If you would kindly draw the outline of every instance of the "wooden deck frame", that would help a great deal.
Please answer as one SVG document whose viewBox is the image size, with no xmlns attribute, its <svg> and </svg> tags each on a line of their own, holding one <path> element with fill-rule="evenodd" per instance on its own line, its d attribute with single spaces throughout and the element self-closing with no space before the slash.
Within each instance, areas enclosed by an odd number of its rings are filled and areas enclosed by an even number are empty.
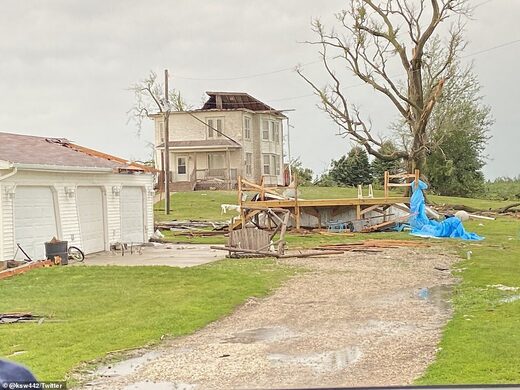
<svg viewBox="0 0 520 390">
<path fill-rule="evenodd" d="M 348 208 L 355 208 L 356 212 L 356 218 L 360 219 L 369 212 L 374 211 L 380 214 L 386 221 L 386 212 L 389 207 L 396 204 L 409 203 L 410 199 L 407 195 L 399 196 L 390 196 L 390 187 L 410 187 L 411 183 L 415 182 L 416 187 L 418 185 L 419 175 L 419 170 L 415 170 L 414 174 L 406 174 L 390 175 L 387 170 L 384 175 L 384 197 L 354 198 L 328 199 L 298 199 L 297 181 L 295 185 L 295 197 L 291 199 L 283 198 L 279 192 L 274 188 L 266 188 L 263 176 L 260 184 L 256 184 L 239 177 L 238 180 L 238 200 L 240 208 L 240 219 L 234 223 L 230 225 L 230 231 L 246 224 L 249 220 L 263 211 L 277 209 L 290 211 L 294 219 L 295 225 L 297 230 L 301 230 L 301 215 L 303 211 L 316 217 L 321 225 L 322 218 L 321 217 L 320 208 L 333 208 L 336 215 L 343 209 Z M 246 201 L 244 197 L 246 191 L 253 191 L 259 193 L 260 201 Z M 283 199 L 278 199 L 266 200 L 266 194 L 272 194 L 280 197 Z M 398 178 L 405 181 L 404 183 L 391 183 L 389 179 Z"/>
</svg>

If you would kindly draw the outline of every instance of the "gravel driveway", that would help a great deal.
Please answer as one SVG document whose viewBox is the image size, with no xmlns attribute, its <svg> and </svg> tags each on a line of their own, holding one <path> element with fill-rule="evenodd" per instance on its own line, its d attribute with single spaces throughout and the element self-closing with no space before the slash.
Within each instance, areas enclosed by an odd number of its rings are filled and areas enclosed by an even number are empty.
<svg viewBox="0 0 520 390">
<path fill-rule="evenodd" d="M 327 258 L 287 259 L 282 263 L 308 268 L 309 272 L 303 273 L 289 280 L 271 296 L 260 300 L 251 299 L 228 317 L 209 325 L 193 335 L 165 342 L 152 351 L 139 351 L 142 356 L 99 369 L 84 388 L 107 389 L 195 389 L 272 388 L 342 386 L 407 385 L 420 375 L 434 358 L 441 331 L 451 313 L 446 299 L 449 295 L 449 286 L 455 282 L 449 271 L 436 269 L 449 269 L 455 260 L 454 256 L 440 253 L 435 249 L 403 249 L 387 249 L 376 254 L 352 253 Z"/>
</svg>

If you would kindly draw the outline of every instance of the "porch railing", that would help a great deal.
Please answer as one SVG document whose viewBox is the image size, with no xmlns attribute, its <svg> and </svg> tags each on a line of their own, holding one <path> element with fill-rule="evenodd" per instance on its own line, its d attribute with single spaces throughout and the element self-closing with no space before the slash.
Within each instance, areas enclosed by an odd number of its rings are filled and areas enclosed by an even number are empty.
<svg viewBox="0 0 520 390">
<path fill-rule="evenodd" d="M 238 176 L 237 169 L 217 168 L 219 169 L 196 169 L 196 180 L 209 180 L 214 179 L 229 180 L 236 181 Z"/>
</svg>

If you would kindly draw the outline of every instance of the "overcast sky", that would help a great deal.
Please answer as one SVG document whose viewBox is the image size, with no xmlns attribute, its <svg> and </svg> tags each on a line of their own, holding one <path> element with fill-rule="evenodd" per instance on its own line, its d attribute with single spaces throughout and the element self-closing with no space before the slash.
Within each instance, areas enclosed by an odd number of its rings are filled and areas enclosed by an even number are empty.
<svg viewBox="0 0 520 390">
<path fill-rule="evenodd" d="M 152 153 L 146 143 L 152 139 L 151 121 L 147 123 L 139 138 L 133 123 L 127 123 L 127 110 L 133 105 L 133 95 L 126 89 L 133 83 L 143 78 L 152 70 L 160 73 L 167 67 L 171 74 L 170 83 L 195 107 L 199 107 L 205 91 L 244 91 L 278 109 L 296 109 L 291 115 L 291 154 L 318 173 L 324 172 L 331 160 L 348 152 L 351 143 L 335 135 L 337 129 L 316 106 L 317 101 L 308 86 L 292 70 L 278 71 L 317 60 L 316 47 L 300 43 L 311 38 L 310 23 L 312 18 L 319 17 L 328 24 L 333 20 L 333 14 L 343 8 L 347 1 L 286 0 L 154 1 L 43 0 L 27 1 L 3 2 L 0 21 L 0 131 L 46 136 L 65 137 L 83 145 L 128 158 L 145 159 Z M 520 79 L 517 62 L 520 57 L 520 42 L 468 57 L 481 81 L 486 104 L 490 105 L 495 119 L 488 151 L 490 159 L 485 169 L 486 178 L 520 175 L 520 133 L 517 128 L 520 118 Z M 480 4 L 467 28 L 468 55 L 520 39 L 518 24 L 520 0 L 474 0 L 474 4 Z M 371 90 L 362 86 L 349 89 L 350 96 L 374 122 L 377 131 L 383 133 L 395 115 L 390 106 L 374 99 Z M 324 81 L 319 63 L 304 66 L 305 72 L 320 83 Z"/>
</svg>

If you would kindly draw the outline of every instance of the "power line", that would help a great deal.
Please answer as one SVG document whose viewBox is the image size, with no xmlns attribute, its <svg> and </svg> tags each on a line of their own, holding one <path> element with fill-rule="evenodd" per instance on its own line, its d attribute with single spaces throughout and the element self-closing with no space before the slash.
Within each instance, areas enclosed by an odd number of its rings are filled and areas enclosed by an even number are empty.
<svg viewBox="0 0 520 390">
<path fill-rule="evenodd" d="M 472 53 L 462 56 L 461 57 L 461 58 L 465 58 L 474 56 L 489 52 L 497 49 L 512 45 L 520 42 L 520 38 L 515 40 L 511 41 L 501 44 L 485 49 Z"/>
<path fill-rule="evenodd" d="M 232 77 L 216 77 L 214 78 L 210 77 L 204 78 L 189 76 L 174 76 L 178 79 L 197 81 L 230 81 L 261 77 L 294 70 L 296 66 L 292 66 L 269 71 L 252 74 Z M 496 0 L 487 0 L 480 3 L 473 7 L 473 10 L 477 8 Z M 308 62 L 298 65 L 303 66 L 312 65 L 320 62 L 323 60 L 316 60 Z"/>
<path fill-rule="evenodd" d="M 265 76 L 294 70 L 295 66 L 290 67 L 282 68 L 276 70 L 247 75 L 232 77 L 207 78 L 201 78 L 181 76 L 174 76 L 179 79 L 199 81 L 229 81 L 253 78 Z M 305 63 L 299 65 L 304 66 L 315 64 L 321 62 L 321 60 L 312 61 Z"/>
<path fill-rule="evenodd" d="M 497 45 L 478 51 L 461 56 L 461 58 L 465 58 L 477 56 L 483 54 L 505 47 L 520 43 L 520 39 L 514 40 Z M 312 94 L 308 94 L 296 96 L 279 98 L 275 99 L 269 99 L 266 101 L 272 102 L 276 102 L 300 99 L 315 96 L 313 92 Z M 260 75 L 264 75 L 268 74 L 277 73 L 288 70 L 293 68 L 285 68 L 284 70 L 280 69 L 276 71 L 270 72 L 260 73 L 250 77 L 257 77 Z M 354 88 L 366 85 L 366 83 L 358 83 L 344 86 L 344 88 Z M 196 80 L 233 80 L 245 78 L 249 76 L 240 76 L 240 77 L 229 79 L 193 79 Z M 231 102 L 222 102 L 223 105 L 231 105 L 237 103 Z M 323 60 L 316 60 L 318 61 L 309 62 L 303 65 L 314 64 Z M 244 102 L 241 104 L 258 104 L 255 102 Z M 488 0 L 487 2 L 481 3 L 481 5 L 492 1 L 494 0 Z M 395 77 L 406 76 L 403 74 Z"/>
</svg>

